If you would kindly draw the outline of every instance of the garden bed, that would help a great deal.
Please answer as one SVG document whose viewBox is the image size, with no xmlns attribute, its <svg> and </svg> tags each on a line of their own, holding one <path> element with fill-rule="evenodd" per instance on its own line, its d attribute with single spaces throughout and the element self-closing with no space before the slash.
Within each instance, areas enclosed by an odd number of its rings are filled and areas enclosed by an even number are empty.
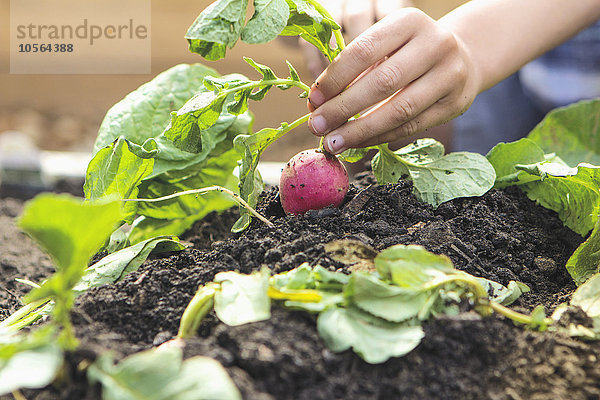
<svg viewBox="0 0 600 400">
<path fill-rule="evenodd" d="M 231 270 L 248 273 L 266 265 L 275 272 L 290 270 L 305 262 L 333 269 L 347 270 L 347 266 L 329 257 L 323 245 L 335 239 L 355 239 L 380 250 L 395 244 L 420 244 L 432 252 L 448 255 L 458 269 L 505 284 L 514 279 L 531 287 L 512 308 L 528 312 L 541 303 L 550 311 L 566 300 L 576 287 L 563 265 L 583 239 L 564 226 L 554 212 L 536 205 L 517 189 L 492 190 L 480 198 L 455 199 L 435 209 L 413 197 L 410 181 L 384 186 L 371 185 L 367 176 L 358 187 L 352 187 L 342 209 L 327 209 L 298 217 L 284 215 L 275 188 L 264 194 L 258 210 L 276 225 L 271 229 L 255 219 L 247 231 L 226 238 L 228 229 L 238 216 L 233 211 L 212 215 L 195 225 L 186 238 L 195 248 L 149 261 L 119 282 L 94 288 L 80 296 L 72 313 L 80 348 L 68 356 L 70 375 L 43 391 L 23 391 L 27 399 L 100 399 L 100 386 L 90 386 L 80 368 L 104 351 L 113 351 L 118 359 L 169 340 L 177 334 L 180 317 L 199 285 L 211 281 L 217 272 Z M 235 327 L 225 326 L 210 313 L 199 329 L 199 337 L 186 340 L 185 357 L 203 355 L 215 358 L 223 364 L 246 399 L 374 399 L 378 398 L 429 399 L 591 399 L 600 397 L 600 346 L 549 332 L 541 333 L 527 330 L 499 317 L 482 318 L 464 303 L 458 316 L 446 316 L 424 324 L 425 338 L 410 354 L 376 365 L 366 363 L 350 350 L 336 354 L 327 349 L 317 332 L 314 315 L 275 308 L 270 320 Z M 14 299 L 2 297 L 3 317 L 14 310 L 25 286 L 13 282 L 15 276 L 38 280 L 52 271 L 50 263 L 8 223 L 3 223 L 3 245 L 19 236 L 17 260 L 2 261 L 2 288 L 9 288 Z M 14 215 L 18 206 L 5 199 L 2 209 L 6 221 Z M 585 317 L 571 313 L 562 318 L 580 319 L 586 325 Z M 38 264 L 39 270 L 31 271 L 31 264 Z"/>
</svg>

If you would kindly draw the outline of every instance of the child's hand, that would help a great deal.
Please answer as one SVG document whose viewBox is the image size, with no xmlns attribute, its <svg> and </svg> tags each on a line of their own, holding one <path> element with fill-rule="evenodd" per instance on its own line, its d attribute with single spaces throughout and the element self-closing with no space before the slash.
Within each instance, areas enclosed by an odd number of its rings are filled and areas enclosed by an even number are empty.
<svg viewBox="0 0 600 400">
<path fill-rule="evenodd" d="M 353 40 L 376 22 L 382 19 L 386 16 L 404 7 L 409 7 L 413 5 L 412 0 L 322 0 L 321 2 L 326 8 L 332 16 L 341 26 L 345 39 L 349 42 Z M 315 78 L 320 75 L 329 63 L 320 51 L 303 39 L 299 39 L 299 43 L 304 53 L 308 69 Z M 336 42 L 332 36 L 332 44 Z"/>
<path fill-rule="evenodd" d="M 393 13 L 371 27 L 349 44 L 316 80 L 309 95 L 309 108 L 313 113 L 309 121 L 309 128 L 318 136 L 325 136 L 325 148 L 332 153 L 337 154 L 351 147 L 362 147 L 388 142 L 411 135 L 447 121 L 465 111 L 479 91 L 479 80 L 478 73 L 465 46 L 459 38 L 422 12 L 412 8 L 404 8 Z M 370 108 L 360 118 L 346 123 L 349 118 Z"/>
</svg>

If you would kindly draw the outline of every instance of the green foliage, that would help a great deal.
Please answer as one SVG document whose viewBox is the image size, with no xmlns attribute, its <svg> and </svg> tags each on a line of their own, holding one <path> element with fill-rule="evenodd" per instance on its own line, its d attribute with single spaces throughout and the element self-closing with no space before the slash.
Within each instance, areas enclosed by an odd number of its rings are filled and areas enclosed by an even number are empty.
<svg viewBox="0 0 600 400">
<path fill-rule="evenodd" d="M 153 158 L 159 153 L 156 144 L 151 138 L 141 146 L 137 145 L 120 136 L 114 142 L 98 151 L 88 165 L 84 187 L 85 198 L 93 201 L 112 196 L 119 199 L 136 198 L 139 190 L 138 186 L 142 180 L 152 173 L 154 162 Z M 125 202 L 123 206 L 126 222 L 132 222 L 137 210 L 137 202 Z"/>
<path fill-rule="evenodd" d="M 339 41 L 336 47 L 331 47 L 331 37 L 333 32 L 340 29 L 339 25 L 330 16 L 317 2 L 309 0 L 286 0 L 290 9 L 290 16 L 286 26 L 280 34 L 283 36 L 299 36 L 316 47 L 320 52 L 326 56 L 329 61 L 333 60 L 341 50 Z"/>
<path fill-rule="evenodd" d="M 460 197 L 482 196 L 494 185 L 495 175 L 494 169 L 484 157 L 476 153 L 458 152 L 443 155 L 444 151 L 443 146 L 433 139 L 421 139 L 406 147 L 394 152 L 386 145 L 379 145 L 379 151 L 372 160 L 373 172 L 379 184 L 396 183 L 404 175 L 413 181 L 414 193 L 419 199 L 436 207 L 442 203 Z"/>
<path fill-rule="evenodd" d="M 26 204 L 25 208 L 19 220 L 19 227 L 35 240 L 52 258 L 56 266 L 57 272 L 42 284 L 40 288 L 34 289 L 27 297 L 28 302 L 44 299 L 52 299 L 55 303 L 53 314 L 55 319 L 63 328 L 62 344 L 68 348 L 75 347 L 76 341 L 72 334 L 69 319 L 69 313 L 73 300 L 72 289 L 82 277 L 88 262 L 106 241 L 116 226 L 123 218 L 120 202 L 98 203 L 84 202 L 76 198 L 66 195 L 42 194 Z"/>
<path fill-rule="evenodd" d="M 201 131 L 195 138 L 199 152 L 191 153 L 178 149 L 163 133 L 168 125 L 171 113 L 180 108 L 194 95 L 211 94 L 212 90 L 202 86 L 205 78 L 212 77 L 217 80 L 219 76 L 214 70 L 197 64 L 176 66 L 166 71 L 128 95 L 109 110 L 101 126 L 95 146 L 98 152 L 88 168 L 86 184 L 94 198 L 116 191 L 123 198 L 148 198 L 159 197 L 178 191 L 194 189 L 215 184 L 232 187 L 236 185 L 233 171 L 236 166 L 237 155 L 232 149 L 232 141 L 237 134 L 249 132 L 253 120 L 248 111 L 234 115 L 224 110 L 219 110 L 218 119 L 208 128 Z M 135 225 L 138 229 L 131 232 L 129 238 L 132 243 L 164 234 L 179 235 L 194 222 L 212 211 L 219 211 L 230 207 L 233 203 L 220 194 L 214 193 L 195 200 L 191 197 L 174 199 L 167 204 L 160 204 L 127 202 L 124 207 L 128 212 L 128 223 L 135 212 L 145 217 L 143 224 L 138 221 Z M 147 157 L 153 155 L 154 165 Z M 115 145 L 110 143 L 121 137 Z M 108 174 L 106 166 L 111 167 Z"/>
<path fill-rule="evenodd" d="M 296 85 L 306 92 L 310 88 L 301 82 L 295 69 L 288 63 L 290 71 L 290 77 L 283 79 L 277 77 L 269 67 L 257 63 L 248 57 L 244 60 L 262 75 L 262 79 L 258 81 L 251 80 L 241 75 L 231 75 L 221 78 L 205 78 L 204 85 L 208 90 L 197 94 L 188 101 L 178 111 L 171 114 L 171 121 L 164 134 L 166 138 L 172 141 L 180 149 L 192 153 L 197 153 L 203 150 L 202 132 L 211 127 L 220 119 L 223 112 L 238 115 L 248 111 L 248 103 L 250 99 L 260 101 L 274 85 L 284 90 Z"/>
<path fill-rule="evenodd" d="M 598 333 L 600 333 L 600 274 L 596 274 L 589 279 L 574 292 L 570 303 L 571 305 L 580 307 L 588 316 L 594 320 L 594 326 Z"/>
<path fill-rule="evenodd" d="M 290 36 L 300 36 L 317 47 L 331 62 L 340 50 L 331 46 L 330 41 L 333 31 L 340 28 L 322 7 L 312 0 L 253 0 L 254 13 L 251 19 L 246 23 L 246 15 L 249 5 L 248 0 L 217 0 L 204 10 L 190 27 L 185 36 L 189 43 L 190 51 L 199 54 L 208 60 L 217 60 L 225 57 L 227 47 L 232 48 L 240 38 L 244 42 L 253 44 L 270 42 L 279 35 Z"/>
<path fill-rule="evenodd" d="M 181 321 L 178 337 L 186 338 L 197 330 L 203 317 L 207 314 L 213 297 L 216 315 L 228 325 L 236 325 L 268 319 L 270 315 L 270 299 L 288 308 L 318 313 L 317 327 L 328 348 L 337 352 L 351 348 L 368 363 L 379 363 L 408 353 L 419 344 L 424 335 L 422 323 L 433 316 L 458 313 L 458 303 L 464 300 L 472 302 L 476 311 L 486 315 L 495 310 L 517 322 L 544 329 L 549 322 L 541 310 L 530 316 L 520 314 L 501 305 L 511 303 L 529 288 L 513 281 L 508 287 L 455 270 L 448 258 L 427 252 L 423 247 L 398 245 L 385 249 L 374 258 L 378 273 L 354 272 L 350 276 L 337 272 L 332 272 L 319 266 L 312 268 L 306 263 L 295 269 L 269 277 L 267 268 L 251 275 L 228 272 L 217 274 L 215 281 L 201 287 L 188 306 Z"/>
<path fill-rule="evenodd" d="M 5 395 L 21 388 L 37 389 L 45 387 L 53 381 L 63 363 L 63 352 L 56 342 L 54 329 L 45 327 L 26 334 L 10 335 L 0 332 L 0 395 Z"/>
<path fill-rule="evenodd" d="M 566 268 L 577 285 L 580 285 L 587 281 L 591 276 L 600 272 L 600 219 L 598 219 L 591 234 L 574 252 L 566 263 Z"/>
<path fill-rule="evenodd" d="M 169 120 L 170 113 L 178 109 L 203 87 L 202 82 L 206 76 L 219 76 L 216 71 L 200 64 L 180 64 L 163 72 L 150 81 L 139 87 L 109 109 L 101 125 L 94 147 L 95 152 L 107 146 L 121 136 L 133 143 L 141 145 L 150 138 L 156 139 L 161 150 L 159 160 L 168 160 L 163 152 L 165 149 L 161 146 L 169 144 L 159 139 Z M 175 153 L 170 158 L 178 159 L 183 155 Z"/>
<path fill-rule="evenodd" d="M 520 164 L 533 164 L 545 161 L 545 153 L 536 143 L 529 139 L 524 138 L 510 144 L 501 142 L 491 149 L 487 156 L 488 161 L 492 164 L 496 173 L 496 179 L 494 187 L 499 189 L 510 186 L 522 184 L 539 180 L 539 177 L 533 176 L 522 170 L 519 170 L 515 167 Z"/>
<path fill-rule="evenodd" d="M 524 189 L 530 199 L 534 200 L 543 206 L 557 212 L 564 224 L 582 236 L 587 234 L 594 226 L 598 218 L 600 206 L 600 167 L 582 164 L 572 169 L 565 167 L 559 163 L 540 163 L 533 166 L 524 166 L 519 168 L 533 176 L 539 177 L 540 181 L 527 184 Z"/>
<path fill-rule="evenodd" d="M 225 370 L 217 361 L 204 357 L 192 357 L 183 361 L 181 349 L 174 347 L 147 350 L 127 357 L 115 365 L 110 355 L 102 354 L 88 369 L 88 379 L 93 383 L 98 382 L 102 384 L 102 400 L 129 400 L 133 399 L 156 400 L 232 400 L 241 399 L 241 395 Z"/>
<path fill-rule="evenodd" d="M 90 288 L 121 280 L 125 275 L 138 269 L 151 253 L 157 253 L 183 250 L 185 247 L 177 241 L 177 238 L 169 236 L 159 236 L 141 242 L 108 255 L 86 269 L 80 281 L 73 289 L 77 292 L 82 292 Z"/>
<path fill-rule="evenodd" d="M 350 348 L 368 363 L 374 364 L 383 363 L 391 357 L 403 356 L 413 350 L 420 342 L 425 335 L 421 326 L 400 325 L 386 322 L 371 315 L 352 308 L 329 308 L 318 316 L 317 327 L 320 335 L 329 349 L 335 352 L 345 351 Z"/>
<path fill-rule="evenodd" d="M 284 123 L 277 129 L 265 128 L 254 134 L 250 135 L 238 135 L 234 141 L 234 146 L 236 150 L 242 157 L 240 164 L 239 175 L 239 188 L 241 197 L 248 202 L 251 207 L 255 207 L 264 186 L 260 175 L 257 169 L 258 163 L 263 152 L 269 145 L 302 123 L 305 122 L 308 116 L 304 116 L 290 124 Z M 244 209 L 240 209 L 240 218 L 235 224 L 232 230 L 235 232 L 243 231 L 250 224 L 251 218 L 249 212 Z"/>
<path fill-rule="evenodd" d="M 269 285 L 269 271 L 264 269 L 259 272 L 249 275 L 242 275 L 235 272 L 220 272 L 215 277 L 214 282 L 220 284 L 220 289 L 215 293 L 214 304 L 215 311 L 220 320 L 231 326 L 235 326 L 258 321 L 265 320 L 270 318 L 270 300 L 267 294 L 267 290 Z"/>
<path fill-rule="evenodd" d="M 588 162 L 595 165 L 600 165 L 600 99 L 577 102 L 578 103 L 551 111 L 532 131 L 527 137 L 538 144 L 545 153 L 555 153 L 570 166 L 575 166 L 582 162 Z"/>
</svg>

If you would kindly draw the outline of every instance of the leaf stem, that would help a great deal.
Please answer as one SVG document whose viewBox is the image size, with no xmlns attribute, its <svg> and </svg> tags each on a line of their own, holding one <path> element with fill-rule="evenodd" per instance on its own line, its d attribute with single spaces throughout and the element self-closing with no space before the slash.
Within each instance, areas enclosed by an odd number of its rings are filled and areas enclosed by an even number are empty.
<svg viewBox="0 0 600 400">
<path fill-rule="evenodd" d="M 181 319 L 177 338 L 185 339 L 195 335 L 202 321 L 209 311 L 213 309 L 214 305 L 214 296 L 220 285 L 219 285 L 212 282 L 199 288 L 185 310 Z"/>
<path fill-rule="evenodd" d="M 218 94 L 219 96 L 224 95 L 226 96 L 232 93 L 240 91 L 257 87 L 265 86 L 288 85 L 295 86 L 301 89 L 306 92 L 310 91 L 310 87 L 303 82 L 289 79 L 278 78 L 280 79 L 270 80 L 252 81 L 243 85 L 237 86 L 219 91 Z"/>
<path fill-rule="evenodd" d="M 490 301 L 489 304 L 492 309 L 496 312 L 510 319 L 515 322 L 527 325 L 532 325 L 533 319 L 528 315 L 520 313 L 498 303 L 494 301 Z M 544 318 L 543 322 L 547 325 L 551 325 L 554 321 L 550 318 Z"/>
<path fill-rule="evenodd" d="M 274 227 L 273 223 L 264 217 L 253 208 L 243 199 L 239 195 L 228 189 L 221 186 L 216 185 L 198 189 L 192 189 L 157 198 L 147 199 L 124 199 L 121 201 L 149 202 L 158 202 L 175 198 L 181 196 L 191 194 L 201 194 L 213 191 L 223 192 L 231 196 L 239 204 L 248 210 L 252 214 L 270 227 Z"/>
<path fill-rule="evenodd" d="M 335 20 L 325 7 L 315 0 L 307 0 L 307 2 L 313 6 L 317 11 L 329 19 L 335 22 Z M 342 50 L 345 48 L 345 42 L 342 34 L 340 29 L 333 29 L 333 33 L 336 40 L 336 43 L 339 49 Z M 330 60 L 330 62 L 332 61 L 334 60 Z"/>
</svg>

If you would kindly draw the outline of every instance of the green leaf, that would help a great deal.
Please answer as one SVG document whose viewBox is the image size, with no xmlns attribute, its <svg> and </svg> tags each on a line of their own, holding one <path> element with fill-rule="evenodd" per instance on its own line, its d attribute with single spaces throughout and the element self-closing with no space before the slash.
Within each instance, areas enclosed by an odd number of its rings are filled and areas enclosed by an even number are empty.
<svg viewBox="0 0 600 400">
<path fill-rule="evenodd" d="M 426 303 L 429 297 L 429 293 L 419 288 L 412 288 L 393 286 L 378 279 L 372 274 L 358 272 L 354 272 L 344 290 L 345 296 L 355 305 L 362 310 L 391 322 L 400 322 L 408 320 L 417 316 Z"/>
<path fill-rule="evenodd" d="M 331 47 L 330 42 L 333 30 L 340 28 L 334 21 L 316 9 L 312 4 L 305 0 L 253 0 L 254 14 L 244 27 L 248 4 L 248 0 L 220 0 L 213 3 L 202 12 L 188 30 L 185 36 L 189 43 L 190 51 L 199 54 L 209 60 L 217 60 L 225 57 L 227 47 L 232 48 L 240 38 L 248 44 L 265 43 L 274 39 L 277 35 L 292 36 L 300 36 L 317 47 L 331 62 L 341 49 Z"/>
<path fill-rule="evenodd" d="M 543 305 L 539 305 L 534 308 L 530 316 L 531 320 L 529 327 L 538 330 L 543 331 L 547 328 L 546 315 L 545 310 Z"/>
<path fill-rule="evenodd" d="M 340 154 L 340 158 L 344 161 L 351 163 L 355 163 L 363 159 L 367 154 L 371 150 L 377 149 L 376 145 L 371 147 L 359 148 L 351 148 L 346 150 Z"/>
<path fill-rule="evenodd" d="M 571 305 L 580 307 L 590 318 L 594 319 L 595 330 L 600 329 L 600 274 L 596 274 L 592 276 L 575 291 L 570 302 Z"/>
<path fill-rule="evenodd" d="M 422 139 L 418 139 L 412 143 L 394 152 L 404 160 L 411 163 L 420 164 L 426 164 L 441 158 L 444 156 L 445 150 L 443 144 L 432 138 L 426 138 Z"/>
<path fill-rule="evenodd" d="M 375 265 L 378 273 L 383 277 L 391 281 L 400 287 L 419 289 L 426 283 L 437 277 L 456 272 L 449 258 L 443 255 L 437 255 L 427 251 L 424 247 L 417 245 L 396 245 L 388 248 L 379 253 L 375 259 Z"/>
<path fill-rule="evenodd" d="M 201 138 L 202 131 L 208 129 L 216 123 L 220 116 L 225 102 L 227 98 L 227 94 L 219 94 L 212 92 L 201 92 L 192 97 L 185 105 L 178 110 L 171 113 L 171 120 L 164 133 L 165 137 L 173 142 L 178 149 L 191 153 L 198 153 L 203 150 Z"/>
<path fill-rule="evenodd" d="M 259 196 L 262 192 L 264 185 L 257 168 L 260 157 L 265 149 L 272 143 L 290 130 L 288 123 L 283 123 L 279 129 L 265 128 L 251 135 L 238 135 L 234 140 L 234 147 L 238 153 L 242 156 L 239 172 L 239 189 L 240 195 L 251 207 L 255 207 L 258 201 Z M 251 219 L 250 213 L 244 208 L 240 208 L 240 217 L 232 229 L 233 232 L 239 232 L 245 230 L 250 223 Z"/>
<path fill-rule="evenodd" d="M 140 198 L 157 198 L 166 195 L 192 189 L 197 189 L 214 185 L 219 185 L 230 188 L 235 187 L 235 178 L 233 171 L 237 163 L 238 153 L 232 149 L 218 156 L 209 157 L 202 163 L 182 171 L 175 171 L 166 173 L 150 181 L 142 183 L 139 194 Z M 218 192 L 211 192 L 200 195 L 189 195 L 176 197 L 168 200 L 153 203 L 141 202 L 138 208 L 138 212 L 145 216 L 156 219 L 184 219 L 191 215 L 195 216 L 194 221 L 202 218 L 212 211 L 222 211 L 233 206 L 235 202 L 226 194 Z M 167 234 L 175 235 L 175 232 L 168 232 Z"/>
<path fill-rule="evenodd" d="M 339 29 L 339 25 L 334 21 L 316 9 L 312 4 L 305 0 L 286 0 L 289 6 L 290 14 L 287 25 L 280 34 L 283 36 L 299 36 L 308 42 L 312 44 L 331 61 L 340 53 L 341 49 L 332 47 L 330 43 L 333 30 Z"/>
<path fill-rule="evenodd" d="M 397 183 L 400 178 L 404 176 L 409 176 L 409 171 L 404 162 L 386 146 L 380 146 L 379 151 L 373 158 L 371 162 L 373 173 L 378 183 L 381 185 L 388 183 Z"/>
<path fill-rule="evenodd" d="M 190 51 L 199 54 L 208 60 L 213 61 L 225 57 L 227 47 L 232 48 L 239 38 L 245 21 L 248 4 L 248 0 L 218 0 L 213 3 L 204 10 L 197 18 L 187 31 L 185 37 L 188 41 Z"/>
<path fill-rule="evenodd" d="M 486 156 L 488 160 L 494 168 L 496 175 L 495 188 L 504 188 L 509 186 L 516 185 L 538 180 L 539 178 L 528 174 L 523 171 L 517 170 L 515 166 L 519 164 L 534 164 L 545 160 L 545 156 L 544 152 L 536 143 L 529 139 L 524 138 L 515 142 L 509 143 L 500 143 L 493 147 Z"/>
<path fill-rule="evenodd" d="M 270 278 L 270 285 L 276 289 L 281 291 L 288 290 L 311 289 L 315 289 L 315 275 L 313 274 L 313 270 L 308 263 L 303 263 L 302 265 L 289 271 L 283 272 L 275 275 Z"/>
<path fill-rule="evenodd" d="M 269 273 L 268 269 L 264 269 L 259 272 L 248 275 L 244 275 L 234 272 L 224 272 L 218 273 L 215 277 L 214 282 L 221 284 L 221 289 L 214 295 L 215 311 L 219 319 L 227 325 L 234 326 L 265 320 L 270 318 L 270 300 L 267 292 L 269 285 Z"/>
<path fill-rule="evenodd" d="M 151 253 L 178 251 L 182 250 L 186 247 L 178 242 L 177 238 L 169 236 L 162 236 L 146 240 L 108 255 L 96 263 L 86 269 L 84 275 L 79 283 L 73 288 L 77 292 L 82 292 L 92 287 L 115 282 L 121 280 L 125 275 L 138 269 Z"/>
<path fill-rule="evenodd" d="M 88 202 L 66 195 L 42 194 L 27 203 L 18 223 L 20 227 L 40 245 L 53 258 L 58 271 L 38 289 L 34 289 L 28 297 L 30 301 L 62 293 L 66 290 L 70 290 L 81 278 L 89 260 L 103 245 L 123 216 L 119 202 L 113 202 L 102 204 Z"/>
<path fill-rule="evenodd" d="M 416 166 L 409 166 L 409 172 L 413 182 L 415 194 L 419 200 L 429 203 L 435 208 L 444 202 L 457 198 L 466 197 L 481 196 L 493 187 L 495 179 L 495 174 L 494 170 L 485 157 L 475 153 L 455 152 L 429 163 Z"/>
<path fill-rule="evenodd" d="M 129 141 L 142 146 L 148 139 L 155 139 L 159 152 L 155 159 L 153 173 L 144 179 L 149 180 L 165 172 L 184 169 L 204 161 L 221 143 L 229 141 L 228 145 L 231 149 L 231 141 L 235 135 L 249 131 L 253 118 L 248 112 L 236 116 L 226 112 L 209 128 L 201 132 L 202 153 L 194 154 L 179 150 L 163 133 L 170 120 L 171 112 L 179 110 L 194 94 L 208 92 L 203 83 L 205 78 L 219 76 L 215 70 L 198 64 L 181 64 L 158 75 L 151 81 L 141 86 L 112 107 L 108 112 L 102 123 L 94 148 L 97 151 L 109 145 L 116 139 L 122 136 Z"/>
<path fill-rule="evenodd" d="M 109 239 L 108 243 L 104 249 L 110 254 L 129 246 L 127 235 L 120 227 L 112 233 Z"/>
<path fill-rule="evenodd" d="M 102 386 L 102 399 L 107 400 L 129 400 L 133 399 L 158 400 L 241 400 L 241 395 L 223 367 L 217 361 L 203 357 L 193 357 L 182 362 L 182 353 L 181 349 L 174 347 L 163 349 L 153 349 L 134 354 L 124 359 L 115 365 L 110 355 L 102 354 L 88 369 L 88 379 L 93 383 L 100 382 Z"/>
<path fill-rule="evenodd" d="M 139 190 L 137 185 L 153 171 L 154 159 L 158 152 L 156 144 L 153 140 L 146 141 L 143 146 L 136 145 L 120 136 L 110 145 L 98 151 L 88 165 L 84 187 L 85 198 L 92 201 L 114 196 L 118 199 L 125 199 L 136 198 Z M 137 202 L 123 202 L 123 208 L 126 222 L 132 222 L 137 209 Z"/>
<path fill-rule="evenodd" d="M 400 357 L 412 351 L 420 342 L 424 335 L 421 326 L 411 326 L 400 324 L 395 324 L 380 320 L 354 309 L 336 308 L 330 308 L 319 314 L 317 321 L 317 328 L 327 347 L 334 352 L 340 352 L 351 348 L 362 358 L 367 362 L 373 364 L 382 363 L 393 357 Z"/>
<path fill-rule="evenodd" d="M 591 277 L 600 271 L 600 218 L 596 222 L 591 234 L 574 252 L 566 263 L 566 268 L 576 284 L 580 285 L 587 281 Z"/>
<path fill-rule="evenodd" d="M 496 175 L 494 169 L 485 157 L 475 153 L 457 152 L 440 157 L 441 148 L 430 141 L 414 144 L 408 149 L 403 149 L 393 152 L 385 145 L 379 146 L 380 151 L 374 158 L 372 162 L 374 174 L 380 184 L 395 183 L 402 175 L 408 175 L 413 182 L 413 190 L 418 199 L 428 203 L 435 207 L 454 198 L 480 196 L 486 193 L 493 186 Z"/>
<path fill-rule="evenodd" d="M 581 164 L 574 169 L 566 168 L 559 163 L 539 163 L 532 166 L 518 166 L 519 169 L 544 180 L 543 181 L 527 183 L 521 186 L 531 200 L 535 201 L 545 207 L 557 212 L 564 224 L 582 236 L 587 234 L 594 226 L 598 217 L 600 205 L 600 167 L 593 166 L 588 164 Z"/>
<path fill-rule="evenodd" d="M 284 79 L 278 78 L 269 67 L 257 63 L 249 58 L 245 58 L 246 62 L 262 74 L 262 79 L 257 81 L 250 80 L 242 75 L 236 74 L 229 75 L 222 78 L 207 78 L 203 84 L 211 90 L 198 93 L 179 110 L 171 114 L 171 121 L 164 133 L 166 138 L 173 141 L 175 146 L 181 150 L 192 153 L 197 153 L 203 151 L 204 141 L 203 132 L 228 114 L 236 115 L 248 111 L 248 100 L 261 100 L 274 84 L 282 89 L 287 89 L 292 85 L 299 86 L 304 90 L 308 87 L 297 79 L 297 75 Z"/>
<path fill-rule="evenodd" d="M 179 236 L 191 227 L 196 220 L 198 220 L 198 216 L 194 214 L 187 217 L 175 219 L 158 219 L 142 216 L 138 217 L 133 223 L 131 229 L 128 234 L 128 242 L 134 244 L 158 236 L 163 236 L 167 235 L 175 236 Z"/>
<path fill-rule="evenodd" d="M 180 64 L 165 71 L 158 75 L 152 80 L 130 93 L 108 111 L 101 125 L 94 147 L 94 152 L 109 145 L 116 139 L 122 136 L 131 142 L 140 145 L 150 138 L 156 138 L 161 135 L 169 121 L 171 112 L 180 108 L 197 92 L 202 88 L 203 79 L 207 76 L 219 76 L 216 71 L 200 64 Z"/>
<path fill-rule="evenodd" d="M 5 395 L 22 388 L 35 389 L 43 388 L 53 382 L 63 363 L 63 354 L 55 339 L 54 331 L 46 327 L 26 334 L 10 335 L 0 334 L 0 395 Z"/>
<path fill-rule="evenodd" d="M 289 17 L 290 11 L 288 6 L 285 0 L 253 0 L 255 10 L 253 15 L 241 32 L 241 38 L 244 42 L 252 44 L 265 43 L 270 41 L 276 38 L 286 25 Z"/>
<path fill-rule="evenodd" d="M 574 166 L 582 162 L 588 162 L 600 166 L 600 99 L 586 101 L 582 101 L 572 105 L 551 111 L 529 134 L 528 138 L 535 142 L 547 153 L 555 153 L 569 165 Z"/>
<path fill-rule="evenodd" d="M 510 281 L 507 287 L 496 282 L 482 278 L 477 278 L 477 279 L 489 294 L 489 299 L 503 305 L 508 306 L 518 299 L 522 294 L 530 291 L 530 288 L 526 285 L 520 282 L 514 281 Z"/>
<path fill-rule="evenodd" d="M 74 296 L 71 290 L 81 278 L 89 260 L 107 240 L 124 216 L 120 202 L 100 203 L 85 202 L 69 195 L 41 194 L 26 204 L 18 223 L 20 227 L 50 255 L 56 266 L 56 272 L 39 287 L 32 290 L 26 297 L 26 302 L 48 299 L 54 300 L 53 316 L 55 321 L 63 327 L 59 341 L 66 349 L 74 349 L 77 344 L 70 321 L 70 312 Z"/>
</svg>

